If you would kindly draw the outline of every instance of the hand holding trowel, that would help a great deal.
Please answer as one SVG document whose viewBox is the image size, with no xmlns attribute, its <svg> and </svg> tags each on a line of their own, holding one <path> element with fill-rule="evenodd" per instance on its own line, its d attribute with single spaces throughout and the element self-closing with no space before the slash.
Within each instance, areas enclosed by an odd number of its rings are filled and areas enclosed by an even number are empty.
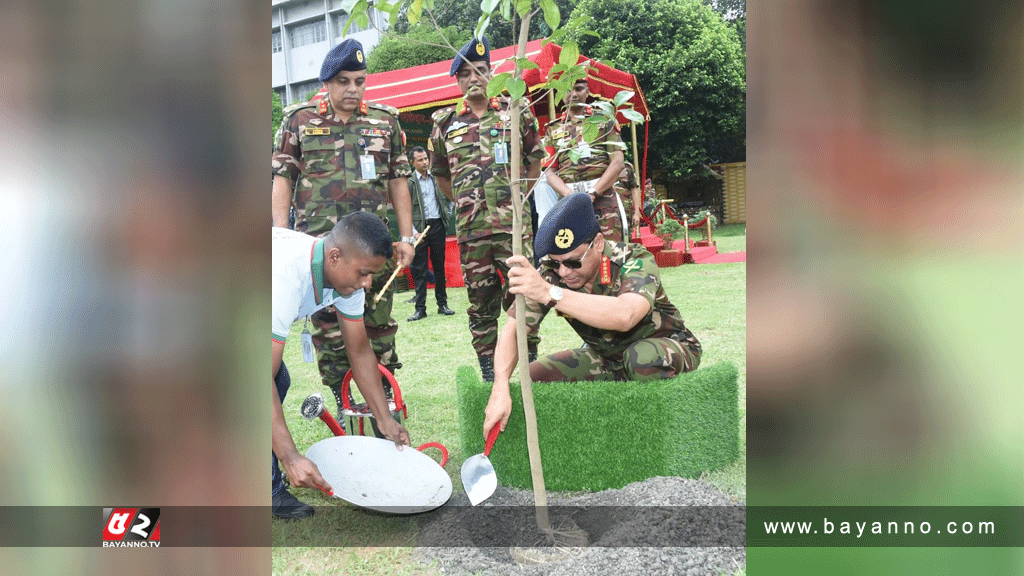
<svg viewBox="0 0 1024 576">
<path fill-rule="evenodd" d="M 474 455 L 465 460 L 461 469 L 461 475 L 464 487 L 471 504 L 475 506 L 492 495 L 497 487 L 497 479 L 495 471 L 488 457 L 495 441 L 500 431 L 501 422 L 497 422 L 491 429 L 487 437 L 484 453 Z"/>
</svg>

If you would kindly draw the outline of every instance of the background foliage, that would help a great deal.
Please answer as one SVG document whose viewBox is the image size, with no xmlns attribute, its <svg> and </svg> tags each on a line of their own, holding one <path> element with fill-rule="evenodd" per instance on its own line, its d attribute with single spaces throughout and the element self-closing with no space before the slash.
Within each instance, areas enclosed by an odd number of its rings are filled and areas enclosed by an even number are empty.
<svg viewBox="0 0 1024 576">
<path fill-rule="evenodd" d="M 613 0 L 581 0 L 566 27 L 569 35 L 578 41 L 582 53 L 634 73 L 644 92 L 651 112 L 650 165 L 657 166 L 667 179 L 676 180 L 702 175 L 704 165 L 745 160 L 745 57 L 736 28 L 700 0 L 636 0 L 628 4 Z"/>
<path fill-rule="evenodd" d="M 439 31 L 430 24 L 422 24 L 410 29 L 405 34 L 394 31 L 386 33 L 379 44 L 367 57 L 367 73 L 385 72 L 452 59 L 453 54 L 447 43 L 458 49 L 472 37 L 472 25 L 467 23 L 467 27 L 448 26 Z"/>
</svg>

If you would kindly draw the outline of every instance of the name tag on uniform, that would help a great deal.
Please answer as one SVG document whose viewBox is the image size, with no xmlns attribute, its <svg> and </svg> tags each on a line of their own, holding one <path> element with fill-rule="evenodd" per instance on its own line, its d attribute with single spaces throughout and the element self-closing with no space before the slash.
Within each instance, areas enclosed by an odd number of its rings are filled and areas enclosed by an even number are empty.
<svg viewBox="0 0 1024 576">
<path fill-rule="evenodd" d="M 375 160 L 372 155 L 360 155 L 360 160 L 361 176 L 363 180 L 374 180 L 377 178 L 376 171 Z"/>
<path fill-rule="evenodd" d="M 508 163 L 507 143 L 502 142 L 494 144 L 494 153 L 495 163 L 502 164 Z"/>
<path fill-rule="evenodd" d="M 311 127 L 307 127 L 305 131 L 306 135 L 315 136 L 324 136 L 330 134 L 330 129 L 326 127 L 315 128 Z"/>
<path fill-rule="evenodd" d="M 469 127 L 464 127 L 459 129 L 451 131 L 447 133 L 447 138 L 451 139 L 468 133 Z"/>
</svg>

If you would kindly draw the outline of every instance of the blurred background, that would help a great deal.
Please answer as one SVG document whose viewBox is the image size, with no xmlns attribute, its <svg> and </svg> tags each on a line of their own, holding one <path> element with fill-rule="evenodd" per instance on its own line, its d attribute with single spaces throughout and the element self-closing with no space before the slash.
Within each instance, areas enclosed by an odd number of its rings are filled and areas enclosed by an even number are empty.
<svg viewBox="0 0 1024 576">
<path fill-rule="evenodd" d="M 1024 121 L 1022 7 L 1016 2 L 779 0 L 747 6 L 748 26 L 748 482 L 749 504 L 1023 505 L 1024 387 L 1020 386 L 1024 279 Z M 0 391 L 6 409 L 0 428 L 0 506 L 161 506 L 266 505 L 267 435 L 264 382 L 269 369 L 265 326 L 269 313 L 268 112 L 270 3 L 189 0 L 36 2 L 5 0 L 0 24 L 0 134 L 4 138 L 0 262 L 5 273 Z M 1024 557 L 1016 550 L 750 549 L 751 574 L 1022 573 Z M 206 547 L 115 554 L 104 549 L 4 549 L 0 555 L 5 574 L 51 574 L 72 564 L 80 574 L 106 574 L 113 568 L 148 574 L 268 574 L 271 556 L 267 549 Z M 52 510 L 0 525 L 0 536 L 29 529 L 41 536 L 69 522 Z M 230 527 L 269 543 L 269 522 Z"/>
<path fill-rule="evenodd" d="M 1018 414 L 1024 402 L 1020 356 L 1024 259 L 1024 172 L 1024 83 L 1022 79 L 1022 7 L 1017 2 L 885 1 L 784 0 L 748 5 L 748 504 L 1019 505 L 1024 504 L 1024 420 Z M 923 549 L 750 549 L 750 574 L 897 574 L 1023 573 L 1021 550 Z"/>
<path fill-rule="evenodd" d="M 268 509 L 262 510 L 266 523 L 176 526 L 168 506 L 269 505 L 267 482 L 269 444 L 266 422 L 266 382 L 270 367 L 265 330 L 270 313 L 267 156 L 269 151 L 269 2 L 187 0 L 138 2 L 4 0 L 0 22 L 0 128 L 4 143 L 0 260 L 6 280 L 0 304 L 3 314 L 0 392 L 6 410 L 0 426 L 0 506 L 97 506 L 85 517 L 63 509 L 35 509 L 30 523 L 0 520 L 0 539 L 33 530 L 42 542 L 69 526 L 79 527 L 98 546 L 102 506 L 164 506 L 161 524 L 164 543 L 182 531 L 206 533 L 206 548 L 167 548 L 156 551 L 81 549 L 60 553 L 43 548 L 0 551 L 0 564 L 6 574 L 55 574 L 73 566 L 76 573 L 198 574 L 269 573 L 270 550 L 254 548 L 213 548 L 222 536 L 243 534 L 252 542 L 270 542 Z"/>
</svg>

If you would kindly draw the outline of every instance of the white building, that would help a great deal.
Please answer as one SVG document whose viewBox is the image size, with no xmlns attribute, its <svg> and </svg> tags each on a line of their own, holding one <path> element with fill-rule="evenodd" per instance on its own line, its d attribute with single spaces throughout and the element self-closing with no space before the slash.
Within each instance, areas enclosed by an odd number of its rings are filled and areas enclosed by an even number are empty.
<svg viewBox="0 0 1024 576">
<path fill-rule="evenodd" d="M 354 22 L 345 37 L 342 32 L 349 15 L 340 9 L 341 0 L 272 0 L 272 83 L 274 91 L 281 97 L 284 106 L 302 100 L 311 91 L 318 90 L 321 85 L 318 79 L 321 65 L 326 54 L 344 38 L 351 37 L 361 42 L 367 55 L 379 43 L 381 35 L 387 24 L 387 16 L 370 7 L 368 12 L 371 22 L 367 29 L 360 29 Z"/>
</svg>

